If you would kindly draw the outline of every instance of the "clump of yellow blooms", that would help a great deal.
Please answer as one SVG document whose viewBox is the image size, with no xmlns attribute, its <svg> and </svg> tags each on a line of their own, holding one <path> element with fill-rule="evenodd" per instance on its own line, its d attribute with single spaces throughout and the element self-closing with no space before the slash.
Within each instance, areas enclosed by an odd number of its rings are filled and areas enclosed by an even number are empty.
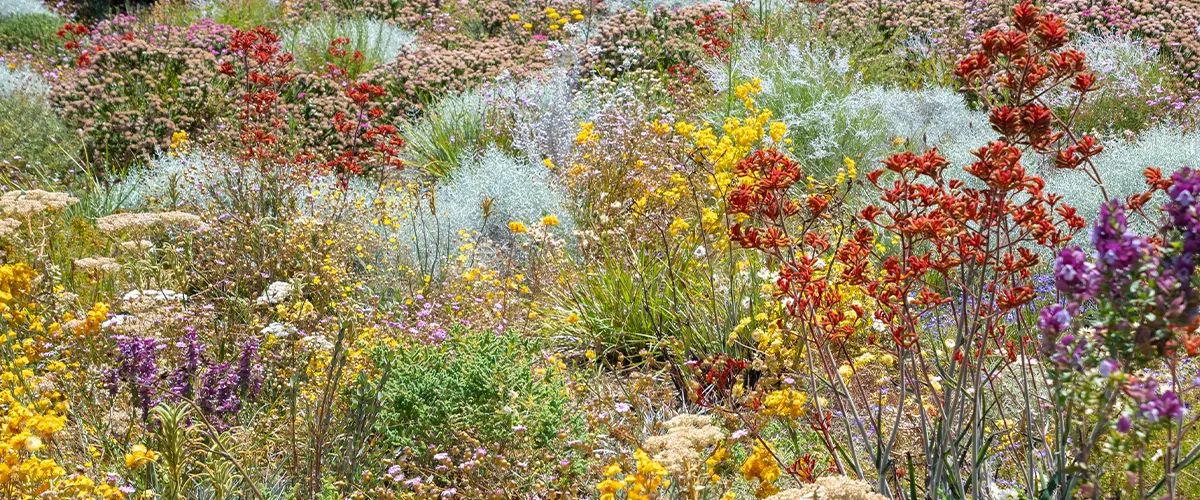
<svg viewBox="0 0 1200 500">
<path fill-rule="evenodd" d="M 519 221 L 512 221 L 508 223 L 508 227 L 511 232 L 515 234 L 528 233 L 528 227 L 523 223 Z"/>
<path fill-rule="evenodd" d="M 627 497 L 631 500 L 648 500 L 661 488 L 670 484 L 669 480 L 665 479 L 666 471 L 664 467 L 656 462 L 644 451 L 639 449 L 635 453 L 635 458 L 637 462 L 637 473 L 626 477 L 625 481 L 627 486 Z"/>
<path fill-rule="evenodd" d="M 125 462 L 127 467 L 132 470 L 136 470 L 150 463 L 157 461 L 158 457 L 158 453 L 149 449 L 142 444 L 136 444 L 131 448 L 131 452 L 125 455 Z"/>
<path fill-rule="evenodd" d="M 756 492 L 757 498 L 765 498 L 779 491 L 774 483 L 782 473 L 774 456 L 764 444 L 756 443 L 751 454 L 742 465 L 741 471 L 746 481 L 758 481 Z"/>
<path fill-rule="evenodd" d="M 0 314 L 4 314 L 6 319 L 11 319 L 10 315 L 13 308 L 14 301 L 18 295 L 28 292 L 34 273 L 27 264 L 19 262 L 17 263 L 0 265 Z"/>
<path fill-rule="evenodd" d="M 614 464 L 607 467 L 605 471 L 606 479 L 600 482 L 597 487 L 601 494 L 600 500 L 615 500 L 617 492 L 625 491 L 627 500 L 649 500 L 655 497 L 656 493 L 662 488 L 670 486 L 671 482 L 666 478 L 667 472 L 663 466 L 655 461 L 642 449 L 635 450 L 636 472 L 632 474 L 628 474 L 621 480 L 615 479 L 622 471 L 620 465 Z"/>
<path fill-rule="evenodd" d="M 34 273 L 26 264 L 17 263 L 0 266 L 0 286 L 3 290 L 0 303 L 5 309 L 3 324 L 11 328 L 24 324 L 28 327 L 19 330 L 11 329 L 0 335 L 0 349 L 6 352 L 5 360 L 0 366 L 0 498 L 102 498 L 106 500 L 119 500 L 125 495 L 108 483 L 97 486 L 91 479 L 77 475 L 66 477 L 66 469 L 49 456 L 50 445 L 66 426 L 68 406 L 64 395 L 53 387 L 52 379 L 44 378 L 37 370 L 39 357 L 33 340 L 27 334 L 58 333 L 62 328 L 57 322 L 45 328 L 40 317 L 29 315 L 28 311 L 39 308 L 37 304 L 19 304 L 19 298 L 28 292 Z M 95 323 L 97 329 L 107 314 L 107 305 L 99 302 L 83 323 Z M 60 361 L 53 361 L 43 369 L 60 372 L 66 366 Z M 10 310 L 21 307 L 23 321 L 14 321 Z"/>
<path fill-rule="evenodd" d="M 768 393 L 764 400 L 766 411 L 771 414 L 794 419 L 802 417 L 805 413 L 805 405 L 807 401 L 807 394 L 788 387 L 783 389 L 776 390 Z"/>
<path fill-rule="evenodd" d="M 82 337 L 89 337 L 97 335 L 100 330 L 102 324 L 107 318 L 110 308 L 108 304 L 104 302 L 97 302 L 93 306 L 85 315 L 83 321 L 75 325 L 73 329 L 74 333 Z M 72 318 L 68 315 L 65 319 L 67 323 L 72 323 Z"/>
<path fill-rule="evenodd" d="M 189 141 L 188 134 L 184 131 L 180 130 L 173 133 L 170 140 L 169 149 L 169 156 L 176 157 L 187 152 Z"/>
<path fill-rule="evenodd" d="M 784 138 L 787 132 L 786 124 L 779 121 L 772 121 L 773 115 L 771 110 L 758 108 L 753 96 L 762 92 L 761 81 L 757 78 L 751 81 L 742 83 L 735 87 L 734 96 L 741 101 L 747 112 L 746 117 L 728 116 L 721 128 L 723 135 L 718 138 L 709 124 L 702 127 L 686 122 L 676 123 L 675 129 L 678 134 L 690 139 L 702 156 L 712 167 L 712 172 L 709 182 L 709 188 L 717 195 L 723 197 L 734 180 L 733 169 L 736 164 L 761 144 L 767 136 L 779 146 L 791 141 Z"/>
<path fill-rule="evenodd" d="M 580 125 L 580 129 L 576 136 L 575 141 L 578 144 L 583 144 L 596 141 L 599 137 L 595 130 L 594 122 L 582 122 Z"/>
<path fill-rule="evenodd" d="M 605 471 L 606 479 L 600 482 L 597 487 L 601 495 L 599 500 L 614 500 L 617 492 L 624 490 L 625 486 L 624 482 L 616 479 L 613 477 L 622 473 L 620 465 L 616 464 L 612 464 L 607 467 Z"/>
</svg>

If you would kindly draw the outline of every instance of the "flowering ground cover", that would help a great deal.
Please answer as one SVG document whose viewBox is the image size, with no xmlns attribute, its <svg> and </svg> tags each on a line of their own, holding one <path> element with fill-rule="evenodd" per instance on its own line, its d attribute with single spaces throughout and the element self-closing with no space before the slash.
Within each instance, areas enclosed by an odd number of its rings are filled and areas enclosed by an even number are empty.
<svg viewBox="0 0 1200 500">
<path fill-rule="evenodd" d="M 751 0 L 731 3 L 678 0 L 165 0 L 143 2 L 0 0 L 0 482 L 2 499 L 396 499 L 439 498 L 772 500 L 1200 498 L 1200 274 L 1200 2 L 1193 0 Z"/>
</svg>

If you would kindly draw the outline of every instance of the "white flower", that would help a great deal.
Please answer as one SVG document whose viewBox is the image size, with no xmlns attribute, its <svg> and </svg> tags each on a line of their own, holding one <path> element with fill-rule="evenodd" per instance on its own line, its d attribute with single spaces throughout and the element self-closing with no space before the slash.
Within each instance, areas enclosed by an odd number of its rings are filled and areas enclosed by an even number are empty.
<svg viewBox="0 0 1200 500">
<path fill-rule="evenodd" d="M 705 245 L 698 245 L 692 254 L 697 258 L 702 258 L 706 255 L 707 251 Z"/>
<path fill-rule="evenodd" d="M 314 351 L 323 351 L 325 352 L 332 351 L 333 347 L 333 343 L 329 341 L 326 337 L 318 333 L 319 334 L 314 334 L 303 337 L 302 342 L 305 346 Z"/>
<path fill-rule="evenodd" d="M 275 304 L 281 303 L 290 296 L 294 289 L 293 285 L 288 282 L 277 281 L 270 284 L 260 297 L 256 298 L 256 304 L 260 305 Z"/>
<path fill-rule="evenodd" d="M 296 328 L 292 326 L 277 322 L 273 322 L 260 330 L 260 334 L 271 337 L 280 338 L 285 338 L 296 332 Z"/>
<path fill-rule="evenodd" d="M 134 316 L 126 314 L 118 314 L 100 324 L 102 328 L 112 328 L 121 325 L 127 321 L 134 319 Z"/>
</svg>

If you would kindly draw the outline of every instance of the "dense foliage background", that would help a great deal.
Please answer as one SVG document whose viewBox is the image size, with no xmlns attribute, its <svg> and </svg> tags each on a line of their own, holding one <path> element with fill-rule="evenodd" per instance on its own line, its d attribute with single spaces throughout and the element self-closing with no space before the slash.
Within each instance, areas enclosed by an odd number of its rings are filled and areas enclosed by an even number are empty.
<svg viewBox="0 0 1200 500">
<path fill-rule="evenodd" d="M 0 4 L 0 445 L 0 498 L 328 499 L 345 498 L 1027 499 L 1200 497 L 1196 424 L 1200 235 L 1197 104 L 1200 94 L 1200 3 L 1192 0 L 871 0 L 700 2 L 685 0 L 217 0 L 136 2 L 7 0 Z"/>
</svg>

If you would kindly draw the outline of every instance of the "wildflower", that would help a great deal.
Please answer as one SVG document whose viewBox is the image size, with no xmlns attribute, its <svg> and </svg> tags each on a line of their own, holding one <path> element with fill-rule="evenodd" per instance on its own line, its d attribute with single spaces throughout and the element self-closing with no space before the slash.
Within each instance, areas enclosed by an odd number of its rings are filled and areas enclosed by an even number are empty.
<svg viewBox="0 0 1200 500">
<path fill-rule="evenodd" d="M 777 492 L 777 488 L 772 484 L 781 476 L 781 471 L 773 455 L 767 447 L 760 443 L 756 443 L 751 453 L 741 467 L 741 472 L 747 481 L 758 481 L 758 487 L 756 493 L 757 498 L 765 498 Z"/>
<path fill-rule="evenodd" d="M 599 137 L 594 130 L 594 122 L 582 122 L 580 125 L 580 129 L 575 138 L 576 143 L 583 144 L 596 141 Z"/>
<path fill-rule="evenodd" d="M 509 15 L 509 19 L 512 21 L 519 21 L 520 19 L 520 15 L 516 13 L 513 13 Z"/>
<path fill-rule="evenodd" d="M 0 218 L 0 237 L 6 236 L 13 233 L 21 225 L 21 221 L 14 219 L 8 219 Z"/>
<path fill-rule="evenodd" d="M 776 144 L 782 143 L 783 138 L 787 131 L 787 127 L 785 123 L 777 121 L 771 123 L 769 126 L 769 135 Z"/>
<path fill-rule="evenodd" d="M 516 234 L 527 233 L 528 229 L 526 225 L 519 221 L 512 221 L 508 223 L 508 227 L 512 233 Z"/>
<path fill-rule="evenodd" d="M 125 455 L 126 466 L 131 469 L 136 470 L 147 464 L 157 461 L 158 457 L 158 453 L 148 449 L 147 447 L 141 444 L 135 444 L 132 448 L 130 453 Z"/>
<path fill-rule="evenodd" d="M 74 260 L 73 262 L 76 268 L 83 271 L 97 270 L 103 272 L 112 272 L 120 270 L 121 266 L 114 259 L 107 257 L 89 257 Z"/>
<path fill-rule="evenodd" d="M 1095 266 L 1091 263 L 1086 261 L 1086 255 L 1082 249 L 1077 246 L 1072 246 L 1063 249 L 1055 260 L 1055 280 L 1056 288 L 1063 293 L 1070 294 L 1079 298 L 1085 298 L 1093 294 L 1097 285 L 1098 277 Z"/>
<path fill-rule="evenodd" d="M 838 369 L 838 373 L 842 378 L 843 380 L 847 380 L 853 376 L 854 370 L 850 364 L 846 363 L 841 365 Z"/>
<path fill-rule="evenodd" d="M 843 157 L 843 165 L 850 179 L 855 179 L 857 175 L 857 167 L 855 161 L 849 157 Z"/>
<path fill-rule="evenodd" d="M 521 26 L 526 30 L 532 30 L 533 26 L 531 23 L 525 23 Z"/>
<path fill-rule="evenodd" d="M 790 388 L 773 391 L 766 396 L 764 403 L 769 413 L 790 418 L 798 418 L 803 416 L 805 412 L 804 406 L 807 401 L 807 394 Z"/>
<path fill-rule="evenodd" d="M 41 190 L 30 190 L 26 191 L 10 191 L 0 196 L 0 213 L 18 217 L 25 217 L 37 213 L 58 210 L 78 202 L 78 199 L 66 193 L 58 192 L 49 192 Z"/>
<path fill-rule="evenodd" d="M 1071 323 L 1071 313 L 1060 304 L 1054 304 L 1043 309 L 1039 315 L 1038 324 L 1046 338 L 1055 339 L 1060 334 L 1068 329 Z"/>
<path fill-rule="evenodd" d="M 293 292 L 294 286 L 289 283 L 280 281 L 277 281 L 270 284 L 256 300 L 256 304 L 261 305 L 271 305 L 278 304 L 286 300 Z"/>
<path fill-rule="evenodd" d="M 695 468 L 701 464 L 701 452 L 725 438 L 720 429 L 713 425 L 707 416 L 681 414 L 662 424 L 667 428 L 666 434 L 652 437 L 646 440 L 645 447 L 653 456 L 653 461 L 659 464 L 669 473 L 675 476 L 692 475 L 698 472 Z"/>
<path fill-rule="evenodd" d="M 541 220 L 542 225 L 546 227 L 551 227 L 559 225 L 560 222 L 556 215 L 546 215 Z"/>
</svg>

